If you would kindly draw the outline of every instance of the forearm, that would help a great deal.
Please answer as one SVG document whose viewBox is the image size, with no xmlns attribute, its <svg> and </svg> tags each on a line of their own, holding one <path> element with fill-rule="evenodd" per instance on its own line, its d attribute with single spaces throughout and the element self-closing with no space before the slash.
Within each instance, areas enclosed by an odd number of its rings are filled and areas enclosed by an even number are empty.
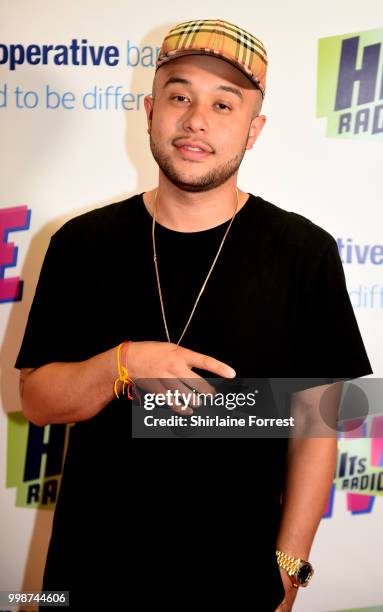
<svg viewBox="0 0 383 612">
<path fill-rule="evenodd" d="M 83 361 L 67 363 L 57 362 L 48 364 L 35 369 L 27 375 L 22 385 L 21 398 L 23 412 L 28 420 L 40 426 L 52 423 L 70 423 L 85 420 L 100 412 L 113 398 L 113 385 L 117 375 L 116 347 Z"/>
<path fill-rule="evenodd" d="M 281 522 L 276 544 L 278 549 L 293 556 L 308 559 L 314 537 L 327 504 L 334 476 L 337 452 L 337 437 L 328 438 L 290 438 L 288 447 L 286 480 L 283 501 Z"/>
</svg>

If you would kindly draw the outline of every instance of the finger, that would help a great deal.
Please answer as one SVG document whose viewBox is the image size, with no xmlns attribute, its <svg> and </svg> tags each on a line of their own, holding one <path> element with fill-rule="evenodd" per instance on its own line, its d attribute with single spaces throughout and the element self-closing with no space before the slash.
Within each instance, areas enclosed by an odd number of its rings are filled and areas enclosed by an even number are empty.
<svg viewBox="0 0 383 612">
<path fill-rule="evenodd" d="M 171 409 L 179 414 L 185 415 L 189 415 L 193 414 L 193 409 L 198 408 L 201 404 L 201 400 L 198 399 L 198 395 L 191 390 L 188 386 L 185 385 L 181 379 L 162 379 L 165 387 L 173 394 Z"/>
<path fill-rule="evenodd" d="M 171 411 L 181 416 L 189 416 L 193 415 L 193 409 L 192 409 L 189 407 L 182 407 L 170 406 L 168 407 L 172 410 Z"/>
<path fill-rule="evenodd" d="M 161 379 L 155 378 L 147 378 L 143 379 L 135 379 L 135 385 L 146 392 L 154 393 L 155 394 L 160 393 L 164 393 L 165 389 L 164 385 L 162 384 Z"/>
<path fill-rule="evenodd" d="M 151 379 L 136 379 L 136 383 L 138 387 L 144 391 L 144 397 L 147 393 L 156 396 L 163 396 L 166 398 L 167 389 L 163 381 L 168 379 L 149 378 Z M 183 408 L 179 407 L 173 411 L 184 416 L 189 416 L 193 414 L 193 410 Z M 169 406 L 160 402 L 155 408 L 168 407 L 173 409 L 173 406 Z M 190 389 L 185 386 L 185 392 L 190 393 Z M 154 403 L 156 403 L 154 397 Z M 145 399 L 144 404 L 145 406 Z"/>
<path fill-rule="evenodd" d="M 214 396 L 216 393 L 216 389 L 210 384 L 209 384 L 207 380 L 191 370 L 189 370 L 187 377 L 180 377 L 180 380 L 186 385 L 192 389 L 197 393 L 204 394 L 210 394 Z"/>
<path fill-rule="evenodd" d="M 207 355 L 195 352 L 188 349 L 184 349 L 187 350 L 186 361 L 189 367 L 195 367 L 216 374 L 221 377 L 228 378 L 234 378 L 236 375 L 236 371 L 227 364 Z"/>
</svg>

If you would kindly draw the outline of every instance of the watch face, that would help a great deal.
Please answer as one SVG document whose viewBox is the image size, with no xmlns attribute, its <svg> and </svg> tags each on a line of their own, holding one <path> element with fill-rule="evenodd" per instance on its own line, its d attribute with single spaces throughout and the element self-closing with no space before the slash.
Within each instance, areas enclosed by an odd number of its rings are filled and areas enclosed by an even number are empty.
<svg viewBox="0 0 383 612">
<path fill-rule="evenodd" d="M 312 576 L 313 572 L 311 564 L 308 563 L 304 563 L 299 569 L 297 573 L 297 580 L 300 585 L 304 585 L 307 584 Z"/>
</svg>

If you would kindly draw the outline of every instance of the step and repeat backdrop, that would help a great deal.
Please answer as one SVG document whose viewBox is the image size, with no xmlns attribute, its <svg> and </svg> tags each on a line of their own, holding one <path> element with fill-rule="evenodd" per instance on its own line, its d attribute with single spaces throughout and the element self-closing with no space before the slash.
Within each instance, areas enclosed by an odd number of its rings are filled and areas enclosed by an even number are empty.
<svg viewBox="0 0 383 612">
<path fill-rule="evenodd" d="M 141 5 L 118 0 L 44 1 L 1 0 L 0 5 L 0 327 L 2 363 L 0 429 L 0 589 L 39 590 L 68 434 L 68 426 L 35 427 L 27 423 L 22 415 L 18 393 L 18 372 L 14 367 L 43 258 L 52 234 L 70 217 L 156 186 L 157 170 L 150 153 L 142 98 L 150 92 L 159 45 L 172 24 L 199 18 L 221 18 L 241 25 L 263 41 L 269 56 L 267 91 L 262 113 L 267 116 L 266 125 L 252 152 L 248 152 L 240 171 L 240 187 L 287 209 L 303 214 L 335 236 L 344 267 L 349 293 L 374 371 L 373 378 L 383 377 L 383 233 L 382 192 L 383 132 L 383 5 L 381 0 L 322 2 L 245 0 L 223 9 L 221 2 L 196 0 L 178 7 L 170 0 L 159 3 L 149 0 Z M 383 422 L 377 414 L 365 426 L 339 439 L 339 458 L 332 492 L 310 556 L 317 572 L 309 588 L 298 594 L 296 612 L 316 612 L 383 606 L 381 551 L 383 546 Z"/>
</svg>

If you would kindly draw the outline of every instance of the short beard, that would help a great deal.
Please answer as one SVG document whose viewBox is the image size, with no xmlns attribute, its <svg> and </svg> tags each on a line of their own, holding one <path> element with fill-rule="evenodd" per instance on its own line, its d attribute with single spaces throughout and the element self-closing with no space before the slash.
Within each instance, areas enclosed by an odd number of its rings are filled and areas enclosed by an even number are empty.
<svg viewBox="0 0 383 612">
<path fill-rule="evenodd" d="M 244 156 L 246 149 L 244 145 L 242 150 L 229 161 L 216 168 L 211 170 L 205 174 L 189 180 L 184 179 L 181 173 L 177 172 L 171 160 L 170 156 L 163 154 L 160 149 L 154 141 L 150 134 L 150 145 L 153 156 L 159 167 L 164 174 L 172 184 L 184 191 L 191 192 L 201 192 L 213 189 L 223 184 L 231 178 L 238 170 Z"/>
</svg>

